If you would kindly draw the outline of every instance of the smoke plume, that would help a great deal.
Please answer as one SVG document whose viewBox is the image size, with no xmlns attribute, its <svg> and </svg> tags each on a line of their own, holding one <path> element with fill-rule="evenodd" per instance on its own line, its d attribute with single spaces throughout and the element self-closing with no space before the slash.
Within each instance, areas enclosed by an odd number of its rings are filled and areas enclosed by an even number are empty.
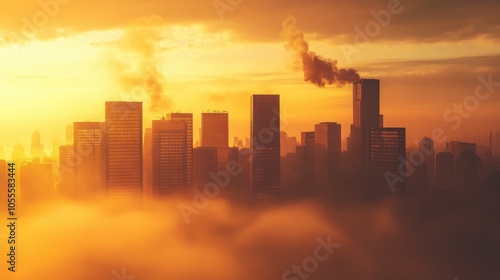
<svg viewBox="0 0 500 280">
<path fill-rule="evenodd" d="M 327 84 L 330 85 L 335 84 L 340 87 L 344 86 L 347 83 L 355 83 L 361 78 L 355 69 L 340 69 L 336 66 L 338 61 L 324 58 L 309 50 L 309 46 L 304 37 L 304 32 L 298 28 L 295 17 L 290 16 L 283 21 L 282 36 L 287 40 L 286 48 L 292 52 L 301 61 L 304 74 L 304 80 L 312 83 L 322 88 Z"/>
<path fill-rule="evenodd" d="M 136 97 L 148 96 L 150 104 L 150 110 L 154 112 L 163 112 L 169 109 L 172 101 L 166 96 L 164 88 L 165 78 L 160 69 L 161 57 L 161 46 L 163 38 L 162 31 L 163 24 L 161 17 L 153 17 L 140 18 L 133 21 L 126 27 L 123 35 L 113 46 L 110 56 L 110 65 L 113 72 L 116 76 L 120 85 L 126 92 L 131 93 Z"/>
</svg>

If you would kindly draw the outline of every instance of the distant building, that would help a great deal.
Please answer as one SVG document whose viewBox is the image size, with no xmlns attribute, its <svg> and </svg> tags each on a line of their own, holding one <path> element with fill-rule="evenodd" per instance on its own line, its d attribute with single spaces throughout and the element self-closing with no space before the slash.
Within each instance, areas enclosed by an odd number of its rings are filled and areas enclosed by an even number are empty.
<svg viewBox="0 0 500 280">
<path fill-rule="evenodd" d="M 419 150 L 425 157 L 425 164 L 427 169 L 426 172 L 427 178 L 426 182 L 426 186 L 427 186 L 433 183 L 435 178 L 435 146 L 434 141 L 430 138 L 425 137 L 419 144 Z"/>
<path fill-rule="evenodd" d="M 193 177 L 193 157 L 192 153 L 193 145 L 193 117 L 192 113 L 171 113 L 166 115 L 166 119 L 169 120 L 184 121 L 186 124 L 186 135 L 185 139 L 186 145 L 187 160 L 186 164 L 187 178 L 187 186 L 192 186 Z"/>
<path fill-rule="evenodd" d="M 201 118 L 201 147 L 213 147 L 217 149 L 217 154 L 218 170 L 224 170 L 228 162 L 229 154 L 229 148 L 228 143 L 229 139 L 228 132 L 228 112 L 216 112 L 212 113 L 202 113 Z"/>
<path fill-rule="evenodd" d="M 80 199 L 93 198 L 105 194 L 105 170 L 104 166 L 105 162 L 103 147 L 104 141 L 104 132 L 103 134 L 104 123 L 98 122 L 75 122 L 73 126 L 74 130 L 74 138 L 75 171 L 76 197 Z"/>
<path fill-rule="evenodd" d="M 324 122 L 315 125 L 314 140 L 315 138 L 315 183 L 318 188 L 324 190 L 331 189 L 336 182 L 339 182 L 342 167 L 341 162 L 342 158 L 341 139 L 341 125 L 333 122 Z"/>
<path fill-rule="evenodd" d="M 307 186 L 304 186 L 311 191 L 315 184 L 315 163 L 316 165 L 315 156 L 315 147 L 316 143 L 315 136 L 315 131 L 311 131 L 307 132 L 301 132 L 301 144 L 303 148 L 299 153 L 298 151 L 298 158 L 302 160 L 302 171 L 304 182 Z"/>
<path fill-rule="evenodd" d="M 280 150 L 280 100 L 279 95 L 253 95 L 251 98 L 251 149 L 252 157 L 250 175 L 252 193 L 255 198 L 271 198 L 279 194 L 281 190 L 281 173 Z"/>
<path fill-rule="evenodd" d="M 144 137 L 143 154 L 144 152 L 143 159 L 143 196 L 148 198 L 152 198 L 152 191 L 153 169 L 153 159 L 152 148 L 153 142 L 152 137 L 152 129 L 148 127 L 145 131 Z"/>
<path fill-rule="evenodd" d="M 57 190 L 58 194 L 66 198 L 70 198 L 72 199 L 76 198 L 75 177 L 75 158 L 74 153 L 75 153 L 73 145 L 63 145 L 59 147 L 59 160 L 58 164 L 59 168 L 59 175 L 58 179 Z"/>
<path fill-rule="evenodd" d="M 105 123 L 105 170 L 107 193 L 109 197 L 117 200 L 126 199 L 133 199 L 139 202 L 142 200 L 143 169 L 142 164 L 143 159 L 142 142 L 142 102 L 106 102 L 105 111 L 106 118 Z"/>
<path fill-rule="evenodd" d="M 195 186 L 201 186 L 213 181 L 213 178 L 209 175 L 217 172 L 218 165 L 217 148 L 213 147 L 200 147 L 193 149 L 193 181 Z"/>
<path fill-rule="evenodd" d="M 454 171 L 454 157 L 452 153 L 448 152 L 441 152 L 436 155 L 436 187 L 441 188 L 449 188 L 453 187 Z"/>
<path fill-rule="evenodd" d="M 52 173 L 52 165 L 47 163 L 43 163 L 29 162 L 31 163 L 24 164 L 19 167 L 19 180 L 20 200 L 19 204 L 21 208 L 25 209 L 25 208 L 38 203 L 43 203 L 49 201 L 55 197 L 54 179 Z"/>
<path fill-rule="evenodd" d="M 369 166 L 370 183 L 374 185 L 377 194 L 382 194 L 405 189 L 405 180 L 399 181 L 392 185 L 387 179 L 389 174 L 393 174 L 405 179 L 407 175 L 399 173 L 399 167 L 401 162 L 406 162 L 406 132 L 405 128 L 372 128 L 369 143 L 371 143 L 369 150 Z"/>
<path fill-rule="evenodd" d="M 175 192 L 185 190 L 188 184 L 187 157 L 187 148 L 186 144 L 187 126 L 186 122 L 181 120 L 153 120 L 152 125 L 152 153 L 153 157 L 152 168 L 153 171 L 152 184 L 153 197 L 160 197 Z"/>
<path fill-rule="evenodd" d="M 455 171 L 455 180 L 457 187 L 462 189 L 467 188 L 472 188 L 477 187 L 478 181 L 478 167 L 480 160 L 476 152 L 476 144 L 474 143 L 458 142 L 454 141 L 450 143 L 450 151 L 454 157 L 455 161 L 454 165 Z"/>
<path fill-rule="evenodd" d="M 41 143 L 40 137 L 40 133 L 37 129 L 32 135 L 31 148 L 31 158 L 37 158 L 42 159 L 44 156 L 44 148 L 42 144 Z"/>
</svg>

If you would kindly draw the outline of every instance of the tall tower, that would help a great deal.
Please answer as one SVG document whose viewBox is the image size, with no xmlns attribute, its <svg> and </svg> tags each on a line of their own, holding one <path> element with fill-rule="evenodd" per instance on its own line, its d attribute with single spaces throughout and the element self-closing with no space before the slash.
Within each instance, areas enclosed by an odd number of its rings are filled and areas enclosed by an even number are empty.
<svg viewBox="0 0 500 280">
<path fill-rule="evenodd" d="M 152 191 L 153 197 L 160 197 L 178 191 L 184 190 L 187 185 L 187 145 L 186 141 L 187 125 L 185 121 L 179 120 L 153 120 L 152 125 L 152 168 L 153 172 L 152 183 Z"/>
<path fill-rule="evenodd" d="M 105 176 L 103 149 L 103 132 L 104 124 L 99 122 L 75 122 L 73 126 L 74 130 L 74 148 L 76 195 L 76 197 L 80 199 L 95 197 L 104 193 L 104 182 Z"/>
<path fill-rule="evenodd" d="M 348 150 L 353 158 L 354 166 L 365 175 L 368 173 L 369 163 L 370 136 L 372 128 L 378 128 L 381 126 L 380 103 L 380 80 L 374 79 L 362 79 L 357 83 L 353 84 L 353 123 L 348 141 Z"/>
<path fill-rule="evenodd" d="M 193 117 L 192 113 L 171 113 L 166 116 L 166 120 L 178 120 L 186 122 L 186 140 L 185 138 L 186 145 L 187 161 L 186 165 L 187 171 L 187 186 L 191 186 L 193 181 L 193 151 L 192 153 L 193 145 Z"/>
<path fill-rule="evenodd" d="M 201 147 L 213 147 L 217 149 L 217 164 L 219 170 L 225 170 L 229 158 L 228 135 L 228 112 L 214 112 L 212 113 L 202 113 L 201 128 Z"/>
<path fill-rule="evenodd" d="M 118 199 L 125 198 L 141 200 L 142 196 L 143 173 L 142 160 L 142 102 L 106 102 L 105 107 L 105 173 L 107 193 L 110 198 Z"/>
<path fill-rule="evenodd" d="M 41 159 L 44 155 L 43 148 L 44 148 L 40 140 L 40 133 L 37 129 L 32 135 L 31 148 L 31 157 L 34 158 L 39 158 Z"/>
<path fill-rule="evenodd" d="M 419 150 L 424 154 L 426 158 L 425 161 L 427 165 L 427 181 L 428 185 L 433 183 L 435 179 L 435 146 L 434 141 L 430 138 L 425 137 L 419 144 Z"/>
<path fill-rule="evenodd" d="M 324 190 L 332 188 L 334 183 L 339 181 L 341 173 L 341 157 L 342 153 L 341 148 L 341 125 L 334 122 L 324 122 L 315 125 L 315 181 L 317 187 Z"/>
<path fill-rule="evenodd" d="M 250 182 L 252 193 L 255 198 L 271 198 L 280 193 L 281 183 L 280 144 L 280 100 L 279 95 L 253 95 L 251 98 L 251 136 L 250 141 L 252 156 L 252 160 L 250 170 Z"/>
</svg>

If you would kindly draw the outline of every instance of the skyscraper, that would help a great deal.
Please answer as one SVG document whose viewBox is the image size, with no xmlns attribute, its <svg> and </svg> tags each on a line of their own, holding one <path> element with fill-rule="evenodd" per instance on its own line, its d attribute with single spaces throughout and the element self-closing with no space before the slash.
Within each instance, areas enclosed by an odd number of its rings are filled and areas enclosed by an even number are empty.
<svg viewBox="0 0 500 280">
<path fill-rule="evenodd" d="M 341 143 L 341 125 L 334 122 L 324 122 L 316 125 L 314 134 L 315 140 L 315 182 L 317 187 L 323 190 L 332 189 L 334 184 L 339 181 L 341 173 L 341 158 L 342 154 Z"/>
<path fill-rule="evenodd" d="M 250 182 L 252 193 L 255 198 L 270 198 L 276 195 L 280 192 L 281 185 L 280 146 L 280 100 L 279 95 L 253 95 L 251 98 L 251 123 L 250 140 L 252 159 L 250 170 Z"/>
<path fill-rule="evenodd" d="M 404 189 L 406 183 L 398 181 L 395 185 L 390 183 L 394 181 L 388 181 L 388 174 L 396 175 L 405 179 L 407 174 L 400 174 L 399 167 L 402 162 L 406 162 L 406 132 L 405 128 L 382 128 L 372 128 L 369 140 L 370 145 L 369 150 L 369 159 L 368 163 L 370 183 L 374 185 L 375 194 L 384 194 Z"/>
<path fill-rule="evenodd" d="M 152 147 L 153 143 L 152 136 L 152 128 L 147 128 L 144 135 L 143 158 L 143 196 L 148 198 L 152 198 L 152 185 L 153 169 L 152 165 L 153 161 Z"/>
<path fill-rule="evenodd" d="M 217 148 L 213 147 L 200 147 L 193 149 L 193 181 L 196 186 L 201 186 L 212 181 L 213 180 L 210 175 L 212 172 L 216 174 L 218 166 Z"/>
<path fill-rule="evenodd" d="M 37 129 L 32 135 L 31 148 L 31 157 L 34 158 L 39 158 L 41 159 L 44 155 L 43 146 L 41 143 L 40 137 L 40 133 Z"/>
<path fill-rule="evenodd" d="M 435 146 L 434 141 L 430 138 L 425 137 L 419 144 L 419 149 L 425 156 L 425 161 L 427 169 L 427 185 L 429 185 L 433 183 L 435 178 Z"/>
<path fill-rule="evenodd" d="M 73 145 L 60 145 L 59 148 L 59 179 L 57 189 L 58 193 L 64 197 L 69 198 L 76 198 L 75 179 L 75 158 L 74 153 L 75 153 Z"/>
<path fill-rule="evenodd" d="M 353 124 L 351 127 L 351 133 L 348 142 L 348 149 L 353 159 L 354 164 L 365 176 L 368 172 L 369 164 L 370 135 L 373 128 L 377 128 L 381 126 L 380 116 L 380 81 L 375 79 L 362 79 L 357 83 L 353 84 Z"/>
<path fill-rule="evenodd" d="M 476 143 L 471 143 L 451 141 L 450 144 L 450 151 L 453 156 L 455 160 L 454 168 L 455 172 L 455 178 L 456 186 L 462 189 L 476 187 L 478 180 L 478 165 L 480 162 L 480 160 L 476 153 Z"/>
<path fill-rule="evenodd" d="M 74 130 L 74 137 L 75 173 L 76 197 L 80 199 L 90 198 L 94 198 L 100 195 L 104 194 L 105 178 L 104 174 L 105 170 L 104 166 L 103 145 L 103 133 L 104 123 L 98 122 L 75 122 L 73 126 Z"/>
<path fill-rule="evenodd" d="M 187 185 L 187 148 L 186 144 L 187 126 L 186 122 L 181 120 L 153 120 L 152 125 L 152 168 L 153 172 L 152 183 L 152 189 L 153 197 L 160 197 L 176 191 L 184 190 Z"/>
<path fill-rule="evenodd" d="M 186 122 L 186 140 L 185 138 L 186 143 L 187 163 L 186 162 L 187 168 L 187 186 L 192 186 L 193 161 L 193 157 L 192 153 L 193 145 L 193 117 L 192 113 L 171 113 L 166 116 L 166 120 L 178 120 Z"/>
<path fill-rule="evenodd" d="M 216 148 L 217 152 L 217 161 L 219 170 L 224 170 L 228 162 L 229 154 L 229 148 L 228 143 L 229 139 L 228 132 L 228 112 L 207 112 L 201 114 L 201 147 L 212 147 Z"/>
<path fill-rule="evenodd" d="M 106 102 L 105 109 L 106 113 L 105 128 L 105 168 L 106 188 L 108 196 L 115 199 L 130 198 L 140 200 L 142 195 L 142 185 L 143 181 L 142 164 L 142 102 Z"/>
<path fill-rule="evenodd" d="M 315 134 L 314 130 L 309 132 L 302 132 L 301 135 L 302 155 L 303 160 L 301 165 L 304 182 L 309 191 L 314 185 L 315 183 L 315 147 L 316 143 L 315 138 Z"/>
</svg>

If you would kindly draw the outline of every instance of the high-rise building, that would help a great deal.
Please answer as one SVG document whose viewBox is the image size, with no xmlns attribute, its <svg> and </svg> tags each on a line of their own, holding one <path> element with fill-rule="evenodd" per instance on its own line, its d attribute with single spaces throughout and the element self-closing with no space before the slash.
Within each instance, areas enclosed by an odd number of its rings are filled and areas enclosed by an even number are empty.
<svg viewBox="0 0 500 280">
<path fill-rule="evenodd" d="M 392 177 L 387 175 L 390 174 L 405 178 L 407 174 L 400 174 L 399 167 L 402 162 L 406 162 L 406 128 L 382 128 L 372 128 L 369 140 L 370 145 L 369 150 L 369 167 L 370 183 L 374 185 L 377 194 L 381 194 L 388 193 L 400 190 L 404 190 L 405 185 L 404 181 L 389 180 L 387 179 Z"/>
<path fill-rule="evenodd" d="M 229 148 L 228 143 L 229 139 L 228 132 L 228 112 L 206 112 L 201 114 L 201 131 L 200 135 L 201 143 L 201 147 L 213 147 L 217 149 L 217 154 L 218 170 L 224 170 L 228 162 L 229 152 Z"/>
<path fill-rule="evenodd" d="M 425 137 L 419 144 L 419 150 L 425 157 L 425 162 L 427 169 L 426 173 L 427 175 L 427 185 L 431 185 L 434 181 L 435 175 L 435 146 L 434 141 L 430 138 Z"/>
<path fill-rule="evenodd" d="M 315 183 L 318 188 L 324 190 L 333 188 L 333 185 L 339 181 L 341 173 L 341 159 L 342 155 L 341 140 L 341 125 L 334 122 L 324 122 L 315 125 L 314 140 L 315 138 Z"/>
<path fill-rule="evenodd" d="M 103 150 L 104 134 L 103 136 L 104 123 L 100 122 L 75 122 L 73 126 L 74 130 L 74 145 L 76 197 L 80 199 L 94 198 L 104 194 L 105 190 L 105 174 Z"/>
<path fill-rule="evenodd" d="M 250 182 L 252 193 L 255 198 L 269 198 L 273 197 L 279 193 L 281 188 L 280 143 L 280 100 L 279 95 L 253 95 L 251 98 L 251 121 L 250 142 L 252 157 L 250 172 Z"/>
<path fill-rule="evenodd" d="M 441 152 L 436 155 L 436 187 L 441 188 L 450 188 L 453 186 L 454 170 L 454 155 L 450 152 Z"/>
<path fill-rule="evenodd" d="M 43 145 L 41 143 L 40 137 L 40 133 L 37 129 L 32 135 L 31 146 L 31 157 L 34 158 L 40 158 L 40 159 L 44 157 Z"/>
<path fill-rule="evenodd" d="M 450 151 L 453 156 L 455 160 L 454 166 L 455 174 L 455 178 L 456 186 L 462 189 L 467 188 L 471 188 L 476 187 L 478 180 L 478 167 L 480 160 L 476 152 L 476 143 L 471 143 L 452 141 L 450 144 Z"/>
<path fill-rule="evenodd" d="M 75 179 L 75 158 L 74 153 L 75 153 L 73 145 L 60 145 L 59 148 L 59 174 L 58 179 L 57 192 L 64 197 L 69 198 L 76 198 Z"/>
<path fill-rule="evenodd" d="M 148 198 L 152 198 L 152 188 L 153 168 L 152 163 L 153 165 L 153 158 L 152 147 L 153 143 L 152 136 L 152 128 L 147 128 L 144 135 L 143 158 L 143 196 Z"/>
<path fill-rule="evenodd" d="M 187 168 L 187 186 L 191 186 L 192 184 L 193 161 L 192 155 L 193 143 L 193 117 L 192 113 L 171 113 L 166 116 L 166 120 L 178 120 L 186 122 L 186 140 L 185 138 L 186 143 L 187 163 L 186 162 Z"/>
<path fill-rule="evenodd" d="M 301 144 L 303 148 L 298 150 L 299 157 L 302 161 L 300 165 L 301 166 L 304 183 L 309 190 L 312 189 L 315 183 L 315 147 L 316 143 L 315 138 L 315 131 L 311 131 L 307 132 L 301 132 Z"/>
<path fill-rule="evenodd" d="M 351 155 L 354 166 L 358 169 L 365 175 L 369 172 L 370 150 L 371 144 L 369 143 L 372 128 L 379 128 L 381 124 L 380 116 L 380 81 L 376 79 L 362 79 L 357 83 L 353 83 L 353 123 L 348 141 L 348 150 Z"/>
<path fill-rule="evenodd" d="M 193 181 L 195 186 L 201 186 L 213 181 L 212 177 L 209 175 L 212 173 L 216 173 L 218 166 L 218 159 L 217 155 L 218 149 L 214 147 L 201 147 L 193 149 Z"/>
<path fill-rule="evenodd" d="M 52 175 L 52 165 L 47 163 L 31 162 L 30 163 L 24 164 L 19 167 L 19 179 L 20 201 L 20 206 L 24 209 L 37 203 L 46 202 L 54 197 L 55 192 L 53 176 Z"/>
<path fill-rule="evenodd" d="M 109 197 L 113 199 L 134 199 L 140 202 L 142 195 L 143 172 L 142 161 L 142 104 L 141 102 L 106 102 L 105 109 L 106 113 L 105 128 L 105 166 L 106 190 Z"/>
<path fill-rule="evenodd" d="M 152 189 L 153 197 L 160 197 L 178 191 L 184 190 L 187 185 L 187 144 L 186 140 L 187 130 L 187 125 L 185 121 L 179 120 L 153 120 L 152 125 L 152 168 L 153 172 L 152 183 Z"/>
</svg>

